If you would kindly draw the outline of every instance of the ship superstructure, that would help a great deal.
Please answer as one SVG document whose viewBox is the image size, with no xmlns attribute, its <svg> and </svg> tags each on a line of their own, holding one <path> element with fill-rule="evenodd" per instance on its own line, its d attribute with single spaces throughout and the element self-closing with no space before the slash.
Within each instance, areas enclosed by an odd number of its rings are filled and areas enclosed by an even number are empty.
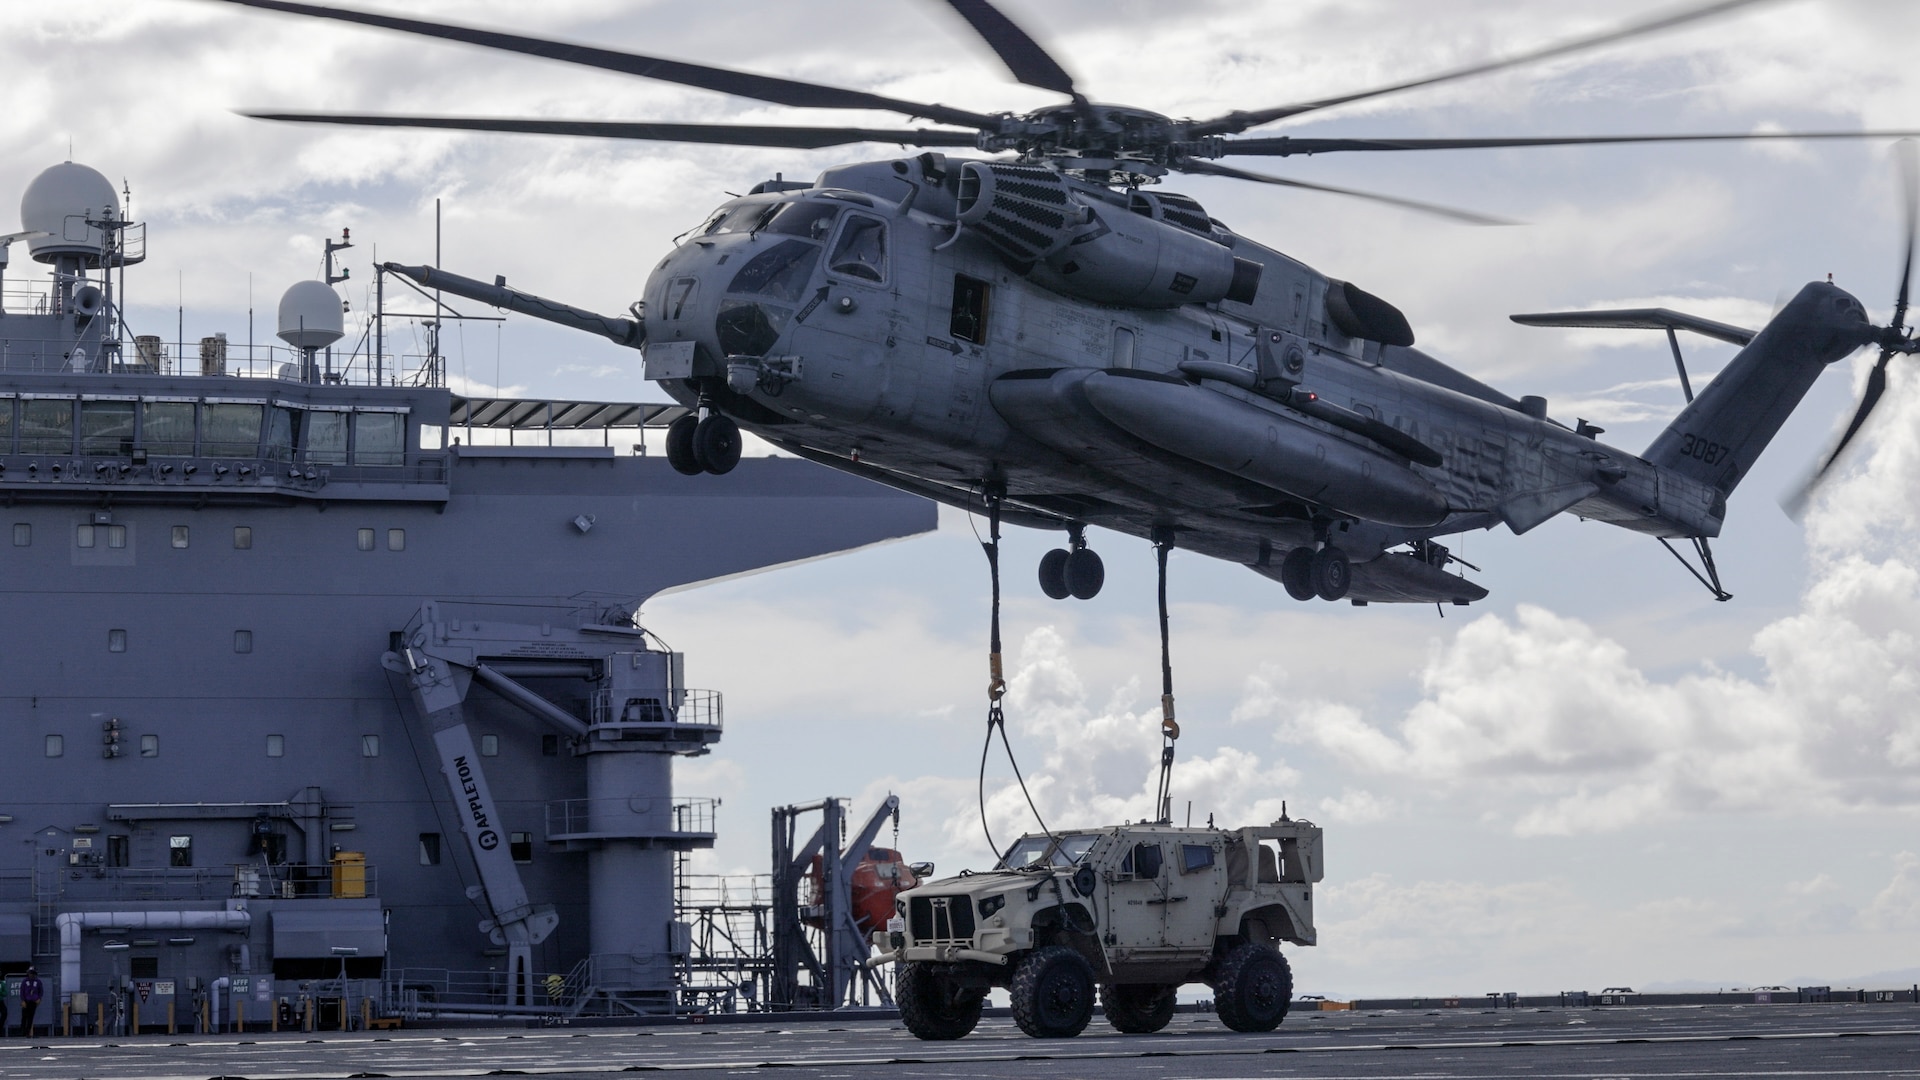
<svg viewBox="0 0 1920 1080">
<path fill-rule="evenodd" d="M 95 1024 L 106 1001 L 140 1002 L 146 1024 L 251 1009 L 258 1018 L 283 999 L 434 998 L 457 984 L 494 1014 L 597 1002 L 616 1012 L 673 1008 L 690 930 L 673 915 L 673 855 L 714 840 L 714 803 L 672 794 L 672 759 L 705 752 L 723 733 L 720 695 L 685 686 L 683 662 L 638 626 L 638 604 L 658 591 L 924 532 L 935 524 L 931 504 L 796 460 L 752 459 L 710 485 L 673 484 L 666 460 L 587 446 L 461 446 L 471 426 L 623 430 L 671 421 L 676 406 L 465 399 L 443 387 L 432 362 L 403 371 L 379 353 L 336 366 L 327 355 L 326 282 L 306 282 L 280 311 L 286 359 L 264 363 L 209 337 L 193 362 L 124 324 L 118 297 L 145 244 L 104 177 L 71 162 L 43 173 L 23 204 L 23 244 L 52 280 L 0 305 L 0 587 L 9 621 L 0 651 L 0 833 L 19 842 L 0 846 L 0 972 L 36 965 L 54 1000 Z"/>
</svg>

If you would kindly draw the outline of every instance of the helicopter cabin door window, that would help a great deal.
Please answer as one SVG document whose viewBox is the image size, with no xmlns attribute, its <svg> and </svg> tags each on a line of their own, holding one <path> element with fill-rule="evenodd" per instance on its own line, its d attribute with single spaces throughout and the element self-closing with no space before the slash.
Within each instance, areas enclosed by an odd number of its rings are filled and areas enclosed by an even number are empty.
<svg viewBox="0 0 1920 1080">
<path fill-rule="evenodd" d="M 874 283 L 885 281 L 887 226 L 882 220 L 855 213 L 847 215 L 829 261 L 829 269 L 834 274 Z"/>
<path fill-rule="evenodd" d="M 1116 368 L 1134 368 L 1135 333 L 1132 329 L 1124 327 L 1116 327 L 1114 331 L 1112 357 L 1112 366 Z"/>
<path fill-rule="evenodd" d="M 976 344 L 986 343 L 990 285 L 986 282 L 957 273 L 955 277 L 950 332 L 954 338 Z"/>
</svg>

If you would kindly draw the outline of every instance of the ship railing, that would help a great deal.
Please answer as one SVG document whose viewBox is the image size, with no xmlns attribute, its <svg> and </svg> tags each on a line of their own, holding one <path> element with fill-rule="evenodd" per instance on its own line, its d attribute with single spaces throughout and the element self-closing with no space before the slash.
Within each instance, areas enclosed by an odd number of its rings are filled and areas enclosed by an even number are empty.
<svg viewBox="0 0 1920 1080">
<path fill-rule="evenodd" d="M 502 971 L 466 971 L 440 968 L 389 967 L 382 977 L 382 1011 L 388 1015 L 399 1015 L 408 1021 L 431 1020 L 443 1017 L 460 1017 L 522 1015 L 552 1015 L 564 1012 L 579 995 L 568 992 L 572 976 L 559 973 L 535 973 L 535 1001 L 508 1005 L 508 980 Z"/>
<path fill-rule="evenodd" d="M 683 874 L 677 875 L 675 901 L 681 919 L 703 910 L 750 909 L 769 905 L 773 898 L 771 874 Z"/>
<path fill-rule="evenodd" d="M 721 800 L 715 798 L 691 797 L 673 798 L 661 816 L 656 809 L 657 799 L 635 798 L 585 798 L 553 801 L 545 806 L 547 835 L 550 840 L 568 837 L 602 836 L 607 837 L 671 837 L 677 835 L 714 835 L 716 831 L 716 812 Z"/>
<path fill-rule="evenodd" d="M 675 691 L 662 688 L 658 697 L 639 697 L 625 690 L 616 716 L 616 705 L 610 690 L 600 690 L 593 695 L 590 706 L 590 721 L 596 729 L 645 737 L 648 730 L 656 730 L 665 725 L 695 726 L 717 729 L 723 728 L 723 697 L 719 691 L 691 689 Z"/>
<path fill-rule="evenodd" d="M 86 342 L 86 352 L 76 362 L 71 340 L 30 335 L 28 327 L 11 328 L 0 317 L 0 371 L 45 373 L 78 370 L 109 374 L 156 375 L 185 378 L 208 376 L 232 377 L 345 386 L 445 387 L 445 357 L 405 353 L 382 354 L 377 365 L 365 351 L 335 359 L 331 367 L 322 352 L 308 368 L 300 351 L 284 345 L 235 343 L 211 337 L 198 342 L 161 341 L 157 335 L 137 335 L 131 340 Z M 46 314 L 52 309 L 46 294 L 20 295 L 9 286 L 4 309 L 13 314 Z"/>
<path fill-rule="evenodd" d="M 116 901 L 206 901 L 235 898 L 252 899 L 337 899 L 378 896 L 376 869 L 373 865 L 353 863 L 351 872 L 339 873 L 335 864 L 275 864 L 245 863 L 219 867 L 104 867 L 93 872 L 105 889 L 108 899 Z"/>
</svg>

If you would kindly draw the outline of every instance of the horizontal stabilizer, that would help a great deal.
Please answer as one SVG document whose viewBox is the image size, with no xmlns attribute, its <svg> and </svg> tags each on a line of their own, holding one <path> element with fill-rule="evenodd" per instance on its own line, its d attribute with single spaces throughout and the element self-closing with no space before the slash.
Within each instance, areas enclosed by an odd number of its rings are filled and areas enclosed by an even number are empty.
<svg viewBox="0 0 1920 1080">
<path fill-rule="evenodd" d="M 1510 497 L 1498 506 L 1497 512 L 1513 533 L 1519 535 L 1531 530 L 1561 512 L 1599 492 L 1599 485 L 1590 481 L 1586 481 L 1537 491 L 1521 493 Z"/>
<path fill-rule="evenodd" d="M 1518 314 L 1510 316 L 1513 322 L 1530 326 L 1580 328 L 1615 328 L 1685 330 L 1739 346 L 1746 346 L 1757 335 L 1755 331 L 1663 308 L 1628 309 Z"/>
</svg>

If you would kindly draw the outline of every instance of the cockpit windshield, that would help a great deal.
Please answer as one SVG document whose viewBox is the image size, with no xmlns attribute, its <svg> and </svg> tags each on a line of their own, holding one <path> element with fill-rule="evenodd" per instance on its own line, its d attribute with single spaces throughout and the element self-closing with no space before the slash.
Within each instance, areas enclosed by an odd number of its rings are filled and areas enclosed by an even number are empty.
<svg viewBox="0 0 1920 1080">
<path fill-rule="evenodd" d="M 1098 839 L 1097 834 L 1063 836 L 1056 839 L 1044 836 L 1026 837 L 1015 843 L 1007 852 L 1000 868 L 1018 870 L 1044 864 L 1055 867 L 1066 867 L 1075 865 L 1085 858 Z"/>
<path fill-rule="evenodd" d="M 814 200 L 804 200 L 784 204 L 759 230 L 775 234 L 800 237 L 813 240 L 823 240 L 831 233 L 835 220 L 843 207 L 826 202 Z"/>
<path fill-rule="evenodd" d="M 792 302 L 800 299 L 818 261 L 820 246 L 799 240 L 784 240 L 757 254 L 740 269 L 728 286 L 727 292 L 769 296 Z"/>
</svg>

